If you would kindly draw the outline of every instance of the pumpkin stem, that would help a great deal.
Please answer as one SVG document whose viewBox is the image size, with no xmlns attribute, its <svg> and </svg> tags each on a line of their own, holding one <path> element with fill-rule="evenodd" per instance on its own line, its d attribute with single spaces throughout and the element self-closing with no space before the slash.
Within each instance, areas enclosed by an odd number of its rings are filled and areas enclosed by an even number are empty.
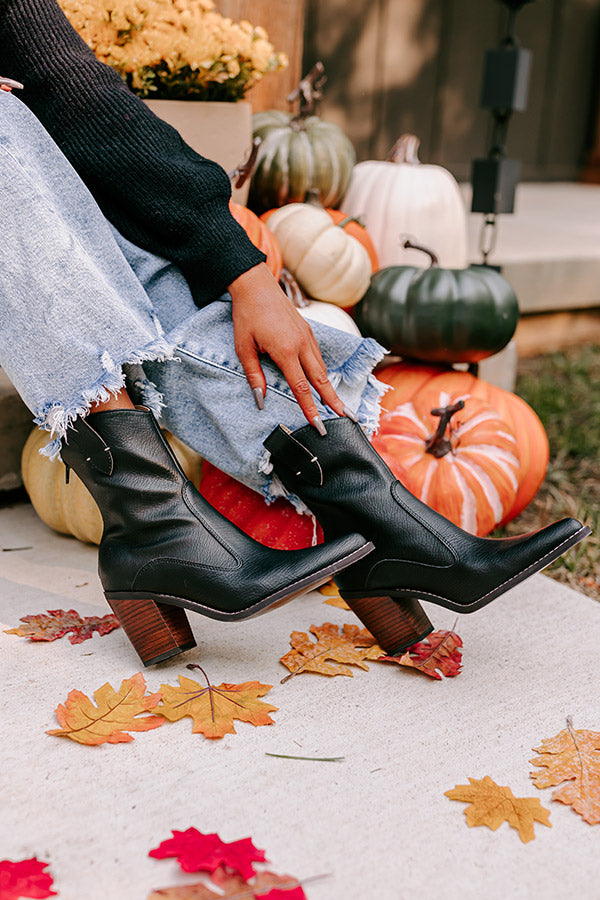
<svg viewBox="0 0 600 900">
<path fill-rule="evenodd" d="M 413 243 L 410 239 L 406 239 L 402 244 L 403 248 L 408 249 L 414 249 L 422 252 L 426 254 L 430 257 L 430 268 L 437 267 L 439 264 L 439 260 L 436 254 L 431 250 L 421 245 Z"/>
<path fill-rule="evenodd" d="M 337 227 L 344 229 L 346 225 L 347 225 L 353 222 L 363 228 L 365 227 L 364 223 L 361 219 L 354 216 L 347 216 L 337 224 Z"/>
<path fill-rule="evenodd" d="M 450 419 L 455 413 L 464 408 L 465 404 L 464 400 L 458 400 L 457 402 L 449 406 L 441 408 L 435 408 L 430 411 L 432 415 L 441 417 L 435 433 L 428 438 L 425 445 L 426 452 L 431 453 L 434 457 L 439 459 L 452 450 L 452 445 L 450 439 L 445 436 L 446 429 L 450 424 Z"/>
<path fill-rule="evenodd" d="M 415 135 L 408 133 L 401 136 L 394 145 L 385 160 L 396 163 L 406 163 L 412 165 L 420 165 L 420 161 L 418 157 L 418 151 L 420 144 L 420 139 Z"/>
<path fill-rule="evenodd" d="M 319 60 L 309 72 L 302 78 L 297 89 L 290 93 L 286 99 L 290 104 L 299 99 L 300 107 L 298 115 L 289 124 L 302 129 L 304 119 L 317 113 L 318 107 L 323 95 L 323 88 L 327 79 L 324 73 L 324 64 Z"/>
<path fill-rule="evenodd" d="M 279 284 L 286 295 L 296 308 L 303 308 L 309 305 L 309 301 L 305 296 L 297 281 L 290 271 L 284 267 L 281 274 Z"/>
<path fill-rule="evenodd" d="M 237 189 L 241 188 L 251 175 L 255 165 L 261 140 L 261 137 L 255 137 L 252 143 L 252 147 L 247 159 L 232 170 L 228 174 L 231 183 Z"/>
</svg>

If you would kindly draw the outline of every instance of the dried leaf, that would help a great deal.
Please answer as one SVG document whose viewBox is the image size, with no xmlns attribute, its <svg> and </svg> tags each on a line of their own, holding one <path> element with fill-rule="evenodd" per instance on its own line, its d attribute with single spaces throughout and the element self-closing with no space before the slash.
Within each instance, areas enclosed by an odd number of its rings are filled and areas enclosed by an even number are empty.
<svg viewBox="0 0 600 900">
<path fill-rule="evenodd" d="M 376 643 L 374 637 L 365 629 L 361 629 L 355 625 L 344 625 L 341 630 L 333 623 L 325 623 L 320 626 L 311 625 L 310 631 L 316 638 L 316 642 L 311 639 L 308 634 L 296 631 L 291 634 L 290 641 L 292 649 L 279 660 L 291 671 L 289 675 L 282 679 L 282 683 L 303 672 L 311 672 L 329 676 L 344 675 L 352 677 L 353 672 L 347 665 L 354 665 L 367 671 L 369 667 L 365 661 L 379 658 L 384 652 Z"/>
<path fill-rule="evenodd" d="M 440 672 L 447 677 L 453 677 L 461 673 L 462 658 L 459 648 L 463 646 L 461 638 L 453 631 L 440 630 L 432 633 L 424 640 L 413 645 L 400 657 L 382 656 L 379 661 L 394 663 L 414 668 L 436 679 L 441 680 Z"/>
<path fill-rule="evenodd" d="M 552 800 L 569 805 L 590 824 L 600 824 L 600 733 L 586 730 L 574 730 L 570 716 L 567 720 L 567 728 L 551 739 L 544 739 L 541 746 L 533 749 L 543 755 L 529 761 L 534 765 L 540 767 L 541 770 L 529 773 L 536 787 L 541 789 L 567 782 L 552 793 Z"/>
<path fill-rule="evenodd" d="M 260 873 L 249 884 L 238 875 L 230 874 L 221 869 L 217 869 L 212 883 L 218 889 L 218 893 L 205 883 L 197 883 L 190 885 L 162 889 L 153 892 L 147 900 L 214 900 L 219 897 L 235 900 L 306 900 L 306 895 L 296 879 L 287 875 L 279 876 L 269 872 Z"/>
<path fill-rule="evenodd" d="M 189 827 L 186 831 L 172 831 L 173 837 L 164 841 L 160 845 L 149 852 L 150 857 L 159 859 L 176 857 L 183 872 L 205 872 L 214 873 L 224 865 L 240 875 L 247 881 L 255 875 L 253 862 L 266 862 L 265 852 L 256 848 L 249 837 L 229 843 L 223 842 L 216 833 L 203 834 L 193 827 Z"/>
<path fill-rule="evenodd" d="M 193 720 L 193 733 L 202 733 L 208 738 L 214 739 L 223 737 L 226 733 L 236 733 L 233 723 L 236 719 L 257 726 L 275 724 L 269 713 L 279 708 L 263 702 L 258 699 L 270 691 L 272 686 L 255 681 L 238 684 L 224 683 L 218 686 L 212 685 L 203 669 L 201 669 L 207 682 L 206 686 L 183 676 L 179 676 L 179 686 L 161 685 L 162 703 L 154 712 L 173 722 L 189 715 Z M 188 666 L 192 668 L 202 668 L 198 666 Z"/>
<path fill-rule="evenodd" d="M 120 626 L 115 614 L 109 614 L 99 617 L 82 617 L 73 609 L 66 611 L 58 609 L 49 610 L 45 613 L 27 615 L 19 618 L 24 624 L 12 629 L 5 630 L 5 634 L 13 634 L 28 638 L 32 641 L 41 641 L 48 642 L 56 640 L 69 633 L 69 639 L 72 644 L 80 643 L 92 637 L 95 631 L 101 636 L 109 633 Z"/>
<path fill-rule="evenodd" d="M 32 858 L 16 862 L 5 860 L 0 861 L 0 900 L 18 900 L 18 898 L 45 898 L 58 895 L 55 891 L 50 890 L 53 884 L 53 880 L 50 874 L 43 871 L 49 864 Z"/>
<path fill-rule="evenodd" d="M 328 598 L 322 602 L 334 607 L 349 610 L 350 608 L 342 598 L 337 587 L 333 581 L 331 581 L 319 588 L 319 592 Z"/>
<path fill-rule="evenodd" d="M 549 820 L 550 812 L 542 806 L 537 798 L 516 798 L 508 787 L 497 785 L 488 775 L 483 780 L 469 779 L 471 785 L 458 785 L 444 794 L 451 799 L 472 804 L 465 811 L 468 827 L 484 825 L 495 831 L 505 821 L 519 832 L 521 839 L 524 843 L 534 839 L 534 820 L 551 827 Z"/>
<path fill-rule="evenodd" d="M 145 713 L 157 706 L 161 698 L 160 693 L 146 694 L 146 685 L 143 674 L 139 673 L 123 681 L 117 694 L 109 683 L 105 684 L 94 693 L 95 705 L 85 694 L 77 690 L 71 691 L 64 705 L 59 705 L 55 712 L 61 728 L 49 731 L 46 734 L 67 737 L 79 743 L 93 745 L 112 743 L 131 742 L 134 738 L 125 732 L 151 730 L 164 724 L 164 720 L 156 715 L 139 718 L 140 714 Z"/>
</svg>

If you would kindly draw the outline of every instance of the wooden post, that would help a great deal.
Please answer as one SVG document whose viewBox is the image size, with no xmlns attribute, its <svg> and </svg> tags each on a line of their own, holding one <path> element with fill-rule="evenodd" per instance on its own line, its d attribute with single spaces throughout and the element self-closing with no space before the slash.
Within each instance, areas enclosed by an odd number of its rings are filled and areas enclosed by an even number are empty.
<svg viewBox="0 0 600 900">
<path fill-rule="evenodd" d="M 287 69 L 266 75 L 246 96 L 252 104 L 253 112 L 268 109 L 279 109 L 288 112 L 289 106 L 286 100 L 287 95 L 296 88 L 302 76 L 302 65 L 305 0 L 217 0 L 216 5 L 217 11 L 235 21 L 248 20 L 254 25 L 264 27 L 276 51 L 283 51 L 288 55 L 289 65 Z"/>
</svg>

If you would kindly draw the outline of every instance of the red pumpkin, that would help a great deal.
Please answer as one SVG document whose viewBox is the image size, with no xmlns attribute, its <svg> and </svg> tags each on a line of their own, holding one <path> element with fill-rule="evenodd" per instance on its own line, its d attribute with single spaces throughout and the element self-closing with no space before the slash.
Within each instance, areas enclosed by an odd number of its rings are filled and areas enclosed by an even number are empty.
<svg viewBox="0 0 600 900">
<path fill-rule="evenodd" d="M 278 282 L 280 278 L 283 266 L 281 253 L 278 244 L 274 235 L 258 217 L 249 209 L 231 201 L 230 210 L 234 218 L 244 229 L 252 242 L 267 258 L 266 263 Z"/>
<path fill-rule="evenodd" d="M 544 477 L 549 457 L 548 441 L 543 426 L 534 411 L 519 397 L 485 382 L 468 373 L 441 367 L 402 363 L 384 368 L 377 377 L 394 388 L 383 397 L 382 427 L 373 443 L 402 482 L 417 496 L 425 483 L 425 471 L 429 471 L 427 503 L 464 528 L 466 520 L 475 521 L 473 512 L 459 511 L 455 499 L 450 501 L 448 475 L 440 477 L 450 466 L 454 483 L 461 472 L 455 461 L 473 442 L 466 434 L 464 425 L 460 434 L 456 431 L 449 438 L 451 444 L 460 438 L 462 446 L 458 455 L 456 445 L 445 465 L 426 452 L 422 425 L 429 426 L 429 435 L 435 432 L 439 418 L 431 417 L 427 423 L 428 410 L 443 405 L 448 406 L 460 397 L 466 401 L 465 410 L 454 414 L 457 420 L 467 422 L 466 417 L 476 410 L 475 401 L 494 410 L 498 424 L 493 427 L 491 418 L 487 420 L 488 427 L 496 428 L 496 439 L 491 433 L 486 439 L 485 457 L 495 456 L 495 463 L 489 466 L 483 458 L 478 463 L 481 471 L 478 490 L 474 491 L 469 479 L 464 479 L 464 487 L 470 486 L 472 497 L 481 497 L 481 491 L 491 497 L 496 493 L 494 522 L 490 523 L 489 500 L 476 502 L 477 528 L 467 528 L 482 535 L 519 514 L 536 494 Z M 420 458 L 411 462 L 417 467 L 411 477 L 408 462 L 413 458 L 405 452 L 409 436 Z M 402 415 L 388 417 L 388 413 L 411 401 L 414 410 L 406 410 L 409 421 Z M 516 478 L 516 490 L 509 504 L 505 478 L 512 479 L 512 472 Z M 502 464 L 502 456 L 509 451 L 505 440 L 512 435 L 516 440 L 517 452 L 508 454 Z M 400 440 L 391 438 L 395 428 L 408 436 Z M 514 454 L 520 463 L 516 470 L 511 458 Z M 418 432 L 421 444 L 415 444 Z M 490 478 L 495 490 L 490 492 Z M 441 404 L 442 394 L 448 402 Z M 478 433 L 473 429 L 470 437 Z"/>
<path fill-rule="evenodd" d="M 281 497 L 268 506 L 262 496 L 205 461 L 199 488 L 200 492 L 210 504 L 248 535 L 263 545 L 276 549 L 287 550 L 301 549 L 323 542 L 323 533 L 321 528 L 313 517 L 297 513 L 292 504 Z"/>
</svg>

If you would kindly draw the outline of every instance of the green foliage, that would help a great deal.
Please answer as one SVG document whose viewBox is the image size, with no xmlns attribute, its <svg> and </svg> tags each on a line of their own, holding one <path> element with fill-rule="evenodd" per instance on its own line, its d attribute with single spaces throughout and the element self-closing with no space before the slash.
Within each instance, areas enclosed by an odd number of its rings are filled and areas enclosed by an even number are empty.
<svg viewBox="0 0 600 900">
<path fill-rule="evenodd" d="M 575 516 L 591 527 L 592 535 L 547 569 L 546 573 L 600 601 L 600 346 L 590 345 L 563 352 L 520 361 L 516 392 L 533 407 L 544 424 L 550 442 L 550 463 L 546 477 L 537 496 L 522 514 L 505 528 L 501 533 L 512 535 L 543 526 L 563 516 Z"/>
</svg>

